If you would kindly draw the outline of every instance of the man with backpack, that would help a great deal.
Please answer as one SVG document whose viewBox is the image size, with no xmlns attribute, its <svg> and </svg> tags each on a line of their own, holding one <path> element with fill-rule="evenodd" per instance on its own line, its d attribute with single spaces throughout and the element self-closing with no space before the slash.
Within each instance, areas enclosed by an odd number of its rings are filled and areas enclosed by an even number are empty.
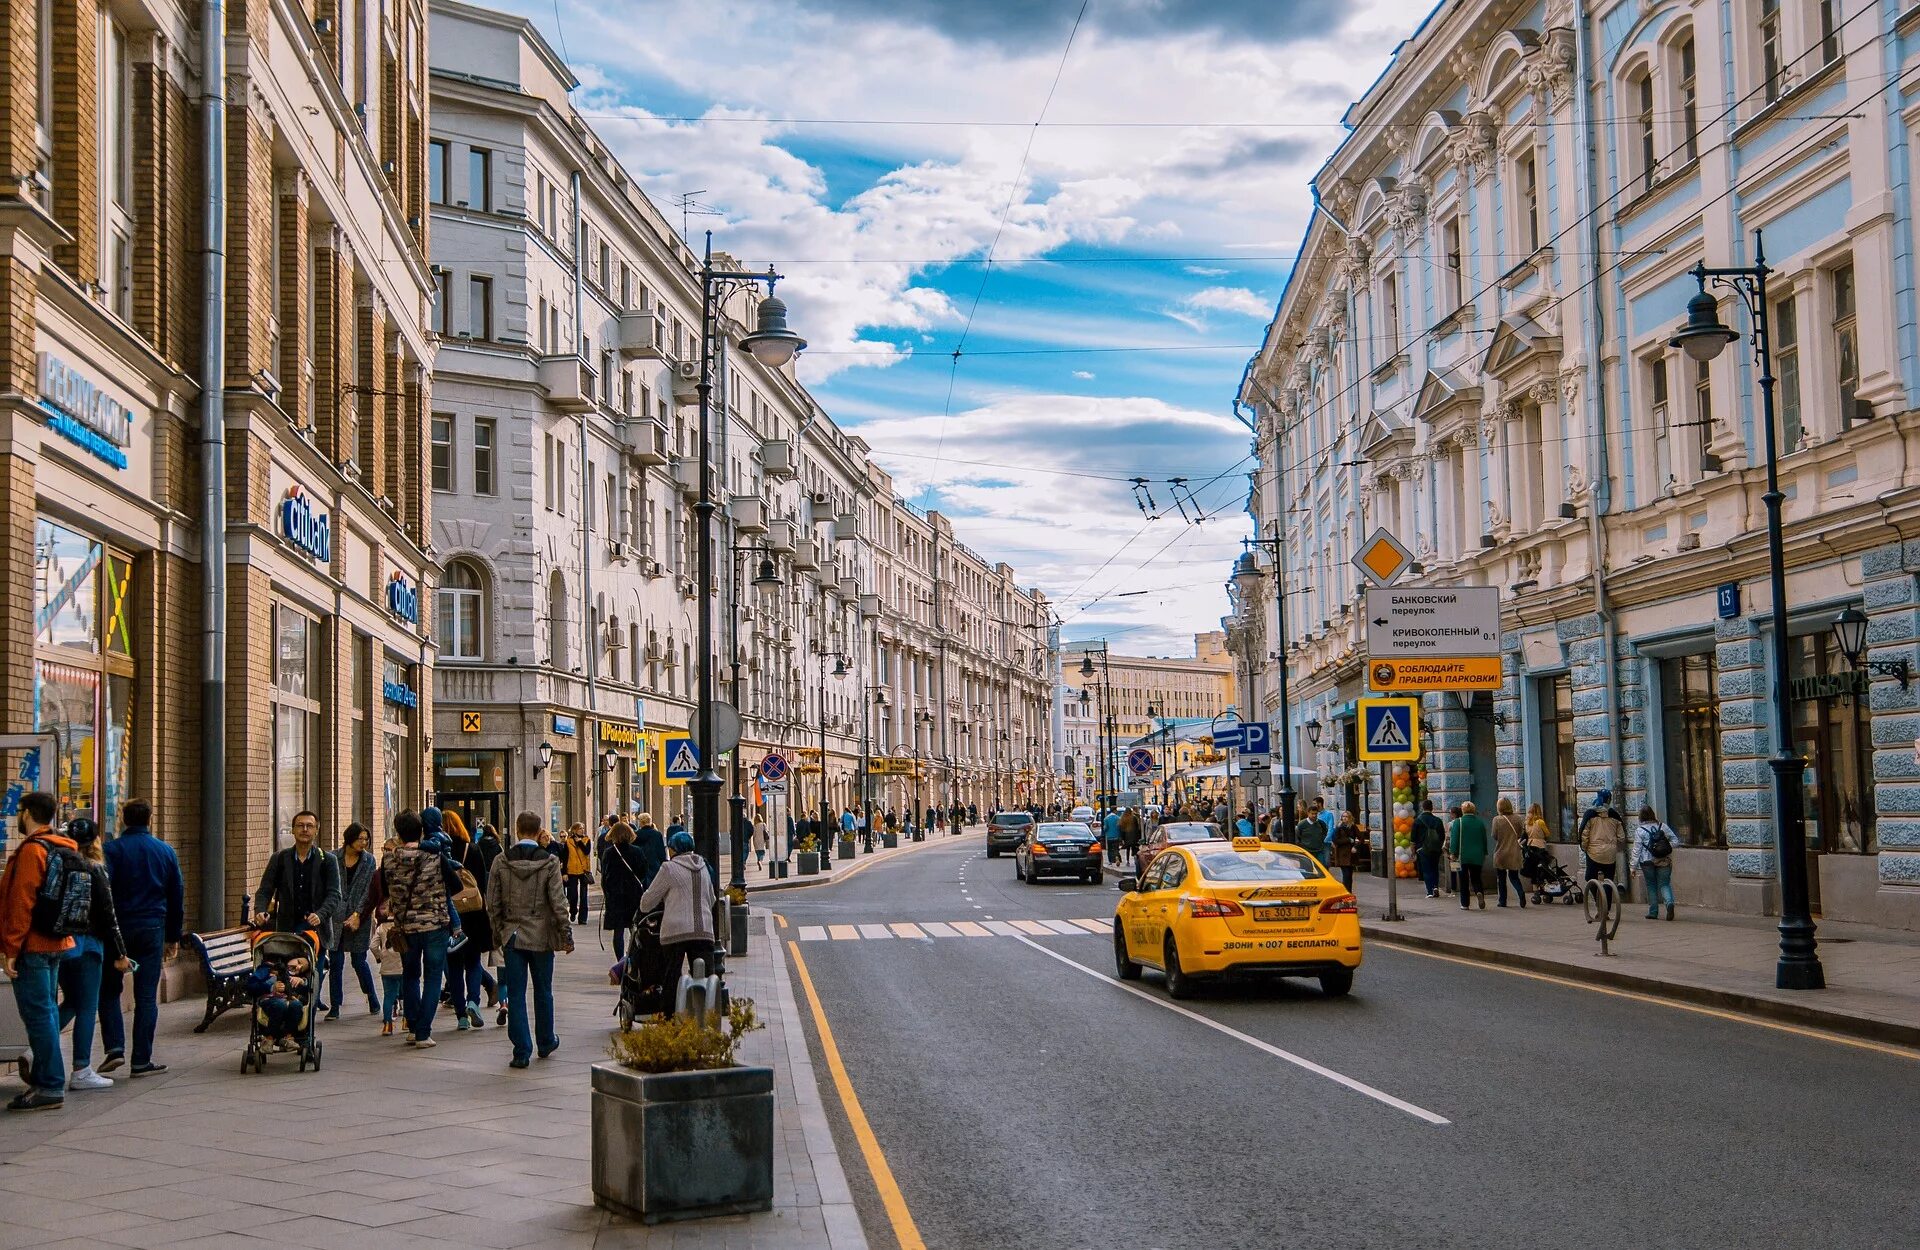
<svg viewBox="0 0 1920 1250">
<path fill-rule="evenodd" d="M 1583 815 L 1578 837 L 1586 862 L 1583 880 L 1591 880 L 1601 877 L 1615 881 L 1617 860 L 1627 840 L 1624 819 L 1611 805 L 1611 790 L 1602 788 L 1595 796 L 1594 805 Z"/>
<path fill-rule="evenodd" d="M 1647 919 L 1657 919 L 1660 902 L 1665 901 L 1665 920 L 1672 921 L 1675 917 L 1675 904 L 1671 882 L 1672 858 L 1678 837 L 1671 828 L 1660 821 L 1651 805 L 1643 805 L 1639 812 L 1639 823 L 1633 837 L 1632 864 L 1644 875 L 1647 891 Z"/>
<path fill-rule="evenodd" d="M 74 947 L 74 934 L 88 932 L 92 914 L 91 893 L 95 878 L 73 840 L 54 833 L 52 825 L 59 808 L 52 794 L 36 791 L 21 797 L 18 821 L 23 840 L 0 874 L 0 960 L 12 984 L 16 1005 L 32 1051 L 27 1090 L 6 1104 L 10 1112 L 63 1108 L 67 1078 L 60 1043 L 57 971 L 67 951 Z"/>
<path fill-rule="evenodd" d="M 1446 852 L 1447 829 L 1433 810 L 1433 800 L 1422 799 L 1420 813 L 1414 819 L 1412 834 L 1419 869 L 1426 887 L 1426 898 L 1439 898 L 1439 865 Z"/>
<path fill-rule="evenodd" d="M 405 1016 L 409 1030 L 407 1044 L 425 1049 L 436 1045 L 432 1036 L 433 1015 L 437 1011 L 446 970 L 452 925 L 450 900 L 462 887 L 455 867 L 441 854 L 425 847 L 423 819 L 410 809 L 395 816 L 394 829 L 401 845 L 381 866 L 385 905 L 396 929 L 404 935 L 406 946 L 403 953 Z"/>
</svg>

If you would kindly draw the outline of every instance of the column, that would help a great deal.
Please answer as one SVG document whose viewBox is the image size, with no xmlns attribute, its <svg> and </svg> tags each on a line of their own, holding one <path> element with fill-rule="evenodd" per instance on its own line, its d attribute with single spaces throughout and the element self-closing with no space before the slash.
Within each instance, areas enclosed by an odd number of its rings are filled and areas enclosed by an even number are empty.
<svg viewBox="0 0 1920 1250">
<path fill-rule="evenodd" d="M 1523 512 L 1524 504 L 1518 503 L 1508 463 L 1510 447 L 1519 410 L 1518 401 L 1505 399 L 1498 403 L 1491 416 L 1483 417 L 1479 427 L 1479 439 L 1488 463 L 1488 500 L 1491 506 L 1483 508 L 1485 530 L 1501 540 L 1518 531 L 1516 519 Z"/>
<path fill-rule="evenodd" d="M 1771 915 L 1777 910 L 1777 894 L 1772 772 L 1766 761 L 1771 749 L 1766 642 L 1755 619 L 1720 620 L 1715 628 L 1728 870 L 1732 879 L 1730 893 L 1736 910 Z"/>
<path fill-rule="evenodd" d="M 1908 916 L 1920 905 L 1920 763 L 1916 762 L 1913 743 L 1920 738 L 1920 685 L 1904 689 L 1896 679 L 1878 676 L 1871 684 L 1874 802 L 1877 813 L 1878 879 L 1882 889 L 1897 888 Z M 1872 620 L 1868 632 L 1868 659 L 1884 661 L 1906 660 L 1910 666 L 1920 662 L 1920 595 L 1907 561 L 1920 559 L 1920 543 L 1893 544 L 1862 553 L 1864 609 Z"/>
</svg>

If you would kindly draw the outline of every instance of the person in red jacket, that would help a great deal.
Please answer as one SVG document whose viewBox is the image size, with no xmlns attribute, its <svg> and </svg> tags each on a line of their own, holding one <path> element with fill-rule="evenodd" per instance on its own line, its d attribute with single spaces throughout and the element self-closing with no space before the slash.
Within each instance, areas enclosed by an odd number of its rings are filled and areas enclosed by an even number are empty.
<svg viewBox="0 0 1920 1250">
<path fill-rule="evenodd" d="M 77 853 L 75 841 L 55 834 L 51 825 L 59 809 L 53 795 L 37 791 L 21 797 L 18 822 L 23 839 L 0 874 L 0 960 L 12 984 L 17 1008 L 32 1051 L 27 1090 L 7 1104 L 8 1111 L 26 1111 L 62 1108 L 67 1078 L 61 1052 L 58 1001 L 58 968 L 66 952 L 74 946 L 73 938 L 39 932 L 32 923 L 33 902 L 45 879 L 52 848 Z"/>
</svg>

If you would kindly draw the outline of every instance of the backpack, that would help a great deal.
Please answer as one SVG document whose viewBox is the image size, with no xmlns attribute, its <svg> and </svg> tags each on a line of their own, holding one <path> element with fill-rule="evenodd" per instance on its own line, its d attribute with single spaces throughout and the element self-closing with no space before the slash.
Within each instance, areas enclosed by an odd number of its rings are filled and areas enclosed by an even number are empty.
<svg viewBox="0 0 1920 1250">
<path fill-rule="evenodd" d="M 87 934 L 91 929 L 94 877 L 88 862 L 78 853 L 37 838 L 46 854 L 46 866 L 43 881 L 34 897 L 30 914 L 30 924 L 33 931 L 43 937 L 63 938 Z"/>
<path fill-rule="evenodd" d="M 1664 826 L 1653 825 L 1644 827 L 1647 831 L 1647 852 L 1656 860 L 1668 859 L 1673 853 L 1673 842 Z"/>
</svg>

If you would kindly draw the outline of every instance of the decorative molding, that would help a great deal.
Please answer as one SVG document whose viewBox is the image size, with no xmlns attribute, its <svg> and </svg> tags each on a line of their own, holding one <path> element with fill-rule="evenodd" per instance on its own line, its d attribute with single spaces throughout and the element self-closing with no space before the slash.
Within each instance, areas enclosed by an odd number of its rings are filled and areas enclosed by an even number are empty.
<svg viewBox="0 0 1920 1250">
<path fill-rule="evenodd" d="M 1547 30 L 1541 45 L 1526 57 L 1524 73 L 1528 88 L 1536 94 L 1546 97 L 1550 107 L 1559 107 L 1567 101 L 1571 93 L 1576 57 L 1573 31 L 1569 25 L 1556 25 Z"/>
<path fill-rule="evenodd" d="M 1575 365 L 1562 369 L 1559 376 L 1563 408 L 1571 409 L 1576 401 L 1584 372 L 1584 366 Z"/>
<path fill-rule="evenodd" d="M 1427 187 L 1424 179 L 1416 175 L 1411 175 L 1397 183 L 1393 192 L 1388 198 L 1385 210 L 1389 223 L 1399 237 L 1402 249 L 1410 242 L 1423 237 L 1428 206 Z"/>
<path fill-rule="evenodd" d="M 1497 125 L 1493 114 L 1484 110 L 1475 110 L 1467 115 L 1456 128 L 1448 144 L 1449 159 L 1460 168 L 1462 177 L 1470 184 L 1492 172 L 1497 152 Z"/>
</svg>

